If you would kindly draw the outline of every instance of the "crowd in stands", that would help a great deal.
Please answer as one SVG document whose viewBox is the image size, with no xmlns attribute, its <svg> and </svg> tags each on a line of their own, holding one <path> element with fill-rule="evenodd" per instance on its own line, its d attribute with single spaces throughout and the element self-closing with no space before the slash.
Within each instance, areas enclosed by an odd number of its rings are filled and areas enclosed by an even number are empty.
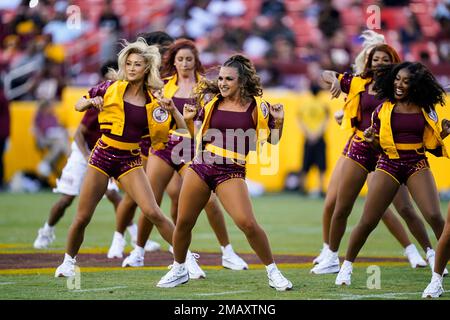
<svg viewBox="0 0 450 320">
<path fill-rule="evenodd" d="M 377 5 L 381 13 L 381 22 L 377 31 L 384 33 L 387 41 L 399 51 L 404 59 L 420 61 L 437 70 L 448 70 L 450 63 L 450 0 L 382 0 L 377 1 L 351 0 L 168 0 L 155 1 L 145 0 L 41 0 L 33 8 L 30 1 L 11 0 L 0 5 L 1 28 L 0 33 L 0 72 L 3 76 L 12 70 L 28 64 L 34 65 L 32 76 L 15 77 L 11 87 L 18 87 L 28 81 L 29 89 L 13 99 L 47 99 L 52 95 L 59 100 L 62 90 L 66 84 L 92 85 L 98 79 L 94 76 L 102 63 L 115 57 L 119 49 L 119 40 L 123 38 L 130 40 L 139 32 L 163 29 L 175 38 L 186 37 L 195 40 L 201 51 L 201 59 L 205 66 L 212 66 L 223 62 L 224 58 L 235 52 L 242 52 L 254 61 L 265 86 L 280 87 L 298 90 L 306 90 L 319 74 L 318 70 L 329 69 L 341 72 L 349 70 L 355 54 L 360 48 L 359 34 L 365 29 L 372 13 L 369 6 Z M 158 11 L 163 23 L 156 23 L 157 19 L 150 19 L 143 30 L 131 29 L 136 9 L 141 7 L 143 11 Z M 93 48 L 88 47 L 77 56 L 78 60 L 68 59 L 68 50 L 95 34 L 101 34 Z"/>
</svg>

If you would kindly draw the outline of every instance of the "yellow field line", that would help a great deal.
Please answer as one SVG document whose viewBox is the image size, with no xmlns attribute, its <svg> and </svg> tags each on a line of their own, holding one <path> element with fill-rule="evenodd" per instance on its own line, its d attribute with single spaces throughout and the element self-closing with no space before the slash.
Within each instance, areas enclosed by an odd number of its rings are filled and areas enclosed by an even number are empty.
<svg viewBox="0 0 450 320">
<path fill-rule="evenodd" d="M 0 249 L 3 248 L 3 249 L 10 248 L 20 248 L 27 247 L 30 245 L 28 244 L 4 244 L 0 243 Z"/>
<path fill-rule="evenodd" d="M 26 249 L 5 250 L 1 250 L 0 248 L 0 255 L 3 254 L 63 254 L 65 253 L 65 249 L 55 249 L 39 250 L 35 249 L 25 248 Z M 109 248 L 85 248 L 87 249 L 83 249 L 78 253 L 83 254 L 105 254 L 107 253 Z M 129 252 L 126 249 L 125 253 Z M 14 248 L 18 248 L 16 247 L 11 247 Z"/>
<path fill-rule="evenodd" d="M 118 271 L 124 271 L 147 270 L 149 271 L 154 270 L 167 270 L 167 266 L 151 266 L 147 267 L 126 268 L 120 267 L 86 267 L 80 268 L 80 272 L 95 272 Z M 52 274 L 56 271 L 56 267 L 54 268 L 40 268 L 18 269 L 4 269 L 0 270 L 0 275 L 19 275 L 42 274 Z M 410 265 L 405 262 L 362 262 L 360 263 L 354 263 L 355 267 L 366 267 L 372 265 L 391 267 L 400 267 Z M 299 268 L 303 269 L 312 267 L 312 263 L 281 263 L 277 265 L 282 268 Z M 202 266 L 202 269 L 209 270 L 220 270 L 225 269 L 221 266 Z M 249 269 L 264 269 L 264 266 L 261 264 L 251 264 Z"/>
<path fill-rule="evenodd" d="M 61 254 L 65 254 L 65 249 L 49 249 L 43 250 L 31 249 L 28 244 L 0 244 L 0 254 Z M 109 247 L 97 247 L 95 248 L 89 248 L 81 249 L 79 253 L 82 254 L 107 254 Z M 277 252 L 275 256 L 284 255 L 295 257 L 314 257 L 316 256 L 311 254 L 293 253 L 287 253 Z M 405 259 L 401 256 L 364 256 L 364 258 L 377 259 Z M 221 253 L 217 251 L 202 250 L 199 252 L 211 254 Z M 3 248 L 19 248 L 21 247 L 25 249 L 13 250 L 1 250 Z M 239 251 L 239 254 L 254 254 L 254 252 L 243 252 Z M 125 254 L 131 252 L 131 247 L 130 250 L 125 250 Z"/>
</svg>

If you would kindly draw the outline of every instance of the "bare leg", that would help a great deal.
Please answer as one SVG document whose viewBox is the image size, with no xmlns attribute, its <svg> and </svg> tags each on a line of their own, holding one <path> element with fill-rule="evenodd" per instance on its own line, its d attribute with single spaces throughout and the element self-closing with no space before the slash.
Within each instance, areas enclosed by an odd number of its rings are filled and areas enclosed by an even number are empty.
<svg viewBox="0 0 450 320">
<path fill-rule="evenodd" d="M 345 158 L 342 155 L 338 160 L 332 173 L 326 194 L 322 218 L 322 229 L 323 241 L 325 244 L 329 244 L 329 239 L 331 223 L 333 212 L 335 208 L 338 187 L 343 163 Z"/>
<path fill-rule="evenodd" d="M 223 212 L 222 211 L 218 200 L 216 196 L 212 193 L 209 200 L 204 208 L 207 215 L 208 221 L 215 234 L 218 241 L 221 246 L 226 247 L 230 243 L 227 230 Z M 183 170 L 181 174 L 183 178 L 187 170 Z"/>
<path fill-rule="evenodd" d="M 135 201 L 147 219 L 156 226 L 162 237 L 170 244 L 172 243 L 172 239 L 174 228 L 173 223 L 168 219 L 164 215 L 156 202 L 154 194 L 143 169 L 139 168 L 129 172 L 120 178 L 120 182 L 125 190 Z"/>
<path fill-rule="evenodd" d="M 52 207 L 50 211 L 50 214 L 48 219 L 47 224 L 51 227 L 55 226 L 65 213 L 66 209 L 70 206 L 75 198 L 75 196 L 68 195 L 64 194 L 62 194 L 60 198 Z"/>
<path fill-rule="evenodd" d="M 242 179 L 230 179 L 221 184 L 217 187 L 216 192 L 224 207 L 236 224 L 244 233 L 249 243 L 257 255 L 266 266 L 271 264 L 274 262 L 268 239 L 264 231 L 258 224 L 255 218 L 247 187 L 245 181 Z"/>
<path fill-rule="evenodd" d="M 336 203 L 332 218 L 330 232 L 330 241 L 329 245 L 331 251 L 336 252 L 338 251 L 340 243 L 345 232 L 348 217 L 350 214 L 357 197 L 365 182 L 368 172 L 355 162 L 347 158 L 344 158 L 341 170 L 341 177 L 338 189 Z"/>
<path fill-rule="evenodd" d="M 134 200 L 126 193 L 124 197 L 120 202 L 116 210 L 116 231 L 123 235 L 127 227 L 133 224 L 133 220 L 137 206 Z M 146 159 L 142 158 L 142 162 L 144 169 L 148 163 Z"/>
<path fill-rule="evenodd" d="M 438 193 L 433 175 L 429 169 L 425 169 L 416 173 L 409 178 L 407 182 L 407 186 L 412 196 L 420 210 L 431 227 L 432 228 L 437 239 L 439 239 L 444 228 L 445 223 L 440 210 L 440 203 Z"/>
<path fill-rule="evenodd" d="M 114 190 L 107 190 L 105 193 L 105 194 L 108 199 L 113 205 L 116 212 L 117 212 L 117 209 L 122 199 L 122 198 L 118 192 Z"/>
<path fill-rule="evenodd" d="M 395 237 L 402 246 L 404 248 L 405 248 L 411 244 L 411 242 L 407 234 L 405 229 L 398 218 L 395 215 L 388 207 L 382 217 L 382 220 L 391 234 Z"/>
<path fill-rule="evenodd" d="M 411 201 L 408 190 L 405 185 L 401 185 L 393 201 L 393 204 L 399 214 L 404 220 L 406 222 L 409 229 L 412 234 L 417 240 L 421 247 L 426 252 L 428 248 L 432 248 L 432 246 L 429 238 L 424 224 L 416 212 Z"/>
<path fill-rule="evenodd" d="M 449 202 L 448 210 L 447 219 L 445 227 L 443 232 L 439 240 L 436 251 L 435 262 L 434 272 L 438 273 L 438 274 L 442 275 L 446 266 L 446 265 L 450 258 L 450 204 Z"/>
<path fill-rule="evenodd" d="M 370 188 L 365 203 L 363 214 L 357 226 L 353 230 L 351 234 L 349 244 L 346 255 L 346 260 L 353 263 L 370 234 L 375 228 L 393 199 L 400 185 L 390 176 L 382 171 L 376 170 L 373 175 Z"/>
<path fill-rule="evenodd" d="M 173 221 L 175 225 L 176 223 L 178 207 L 178 201 L 182 183 L 182 179 L 180 175 L 179 174 L 175 172 L 172 176 L 172 177 L 165 190 L 170 199 L 171 203 L 170 208 L 170 213 Z"/>
<path fill-rule="evenodd" d="M 391 209 L 387 208 L 385 213 L 382 217 L 383 222 L 389 231 L 401 244 L 404 249 L 411 244 L 411 242 L 405 229 L 399 220 L 391 210 Z M 369 191 L 371 187 L 371 181 L 372 173 L 368 175 L 367 180 Z"/>
<path fill-rule="evenodd" d="M 155 200 L 158 206 L 161 204 L 164 191 L 170 180 L 175 170 L 170 166 L 163 160 L 157 156 L 151 155 L 148 160 L 146 170 L 147 177 L 149 181 L 154 194 Z M 153 227 L 152 223 L 141 214 L 138 225 L 138 232 L 137 245 L 140 247 L 144 247 L 149 237 Z"/>
<path fill-rule="evenodd" d="M 116 231 L 123 235 L 126 229 L 132 222 L 135 212 L 137 205 L 133 199 L 126 193 L 125 194 L 118 206 L 116 213 Z"/>
<path fill-rule="evenodd" d="M 218 241 L 221 246 L 226 247 L 230 243 L 223 213 L 220 207 L 219 201 L 213 193 L 210 198 L 204 209 L 207 215 L 208 220 L 215 234 Z"/>
<path fill-rule="evenodd" d="M 191 242 L 192 233 L 191 233 L 199 215 L 210 198 L 211 191 L 205 182 L 192 170 L 188 169 L 185 173 L 179 199 L 179 205 L 177 222 L 173 238 L 174 256 L 176 262 L 180 263 L 184 263 L 186 259 L 186 255 Z"/>
<path fill-rule="evenodd" d="M 83 183 L 80 194 L 79 204 L 76 215 L 69 229 L 66 248 L 66 253 L 72 257 L 76 256 L 83 241 L 85 229 L 89 223 L 94 213 L 96 206 L 103 196 L 106 190 L 108 182 L 108 178 L 106 175 L 91 167 L 88 167 Z"/>
</svg>

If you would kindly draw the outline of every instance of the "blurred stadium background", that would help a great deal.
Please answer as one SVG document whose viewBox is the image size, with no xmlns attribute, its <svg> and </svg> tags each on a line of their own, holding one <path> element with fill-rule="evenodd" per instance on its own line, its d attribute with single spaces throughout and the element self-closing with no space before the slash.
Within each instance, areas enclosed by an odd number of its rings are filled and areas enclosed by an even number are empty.
<svg viewBox="0 0 450 320">
<path fill-rule="evenodd" d="M 194 39 L 200 50 L 202 63 L 209 68 L 220 64 L 232 53 L 243 52 L 254 61 L 265 87 L 265 97 L 268 101 L 284 103 L 286 112 L 284 137 L 279 147 L 280 157 L 279 171 L 276 175 L 260 175 L 261 164 L 249 168 L 249 178 L 268 191 L 282 191 L 290 173 L 300 170 L 302 158 L 302 135 L 296 123 L 296 114 L 308 95 L 310 84 L 316 82 L 322 70 L 351 71 L 351 65 L 361 46 L 360 33 L 367 28 L 367 22 L 374 18 L 374 10 L 380 9 L 380 26 L 374 30 L 385 35 L 387 42 L 398 50 L 403 59 L 422 62 L 429 66 L 443 86 L 450 84 L 450 0 L 391 0 L 377 1 L 355 0 L 83 0 L 10 0 L 0 2 L 0 72 L 6 98 L 10 101 L 11 131 L 5 155 L 5 181 L 13 184 L 13 190 L 36 190 L 38 186 L 21 184 L 23 175 L 32 176 L 45 153 L 38 145 L 32 127 L 39 100 L 55 100 L 55 111 L 62 126 L 67 128 L 70 139 L 82 116 L 73 110 L 73 103 L 99 80 L 99 67 L 106 61 L 115 58 L 119 48 L 118 39 L 134 40 L 139 32 L 163 30 L 175 38 L 186 37 Z M 326 132 L 328 169 L 327 178 L 348 136 L 347 132 L 341 132 L 336 124 L 330 121 Z M 439 188 L 443 193 L 450 188 L 450 179 L 445 160 L 432 158 L 431 162 Z M 320 96 L 333 112 L 343 106 L 343 98 L 330 101 L 328 92 L 322 92 Z M 314 170 L 308 177 L 306 188 L 311 190 L 317 187 Z M 47 182 L 52 185 L 59 172 L 54 172 Z M 440 108 L 441 113 L 449 115 L 447 108 Z"/>
<path fill-rule="evenodd" d="M 359 34 L 367 28 L 366 22 L 373 17 L 373 8 L 380 8 L 380 26 L 374 30 L 385 35 L 387 42 L 398 50 L 403 59 L 423 62 L 431 69 L 444 87 L 450 84 L 450 1 L 424 0 L 397 1 L 335 0 L 65 0 L 0 0 L 0 78 L 3 85 L 0 94 L 1 107 L 9 104 L 11 129 L 5 155 L 5 191 L 34 192 L 44 188 L 44 192 L 33 194 L 12 194 L 0 192 L 0 276 L 1 299 L 325 299 L 418 299 L 429 278 L 429 268 L 412 270 L 402 256 L 402 249 L 383 226 L 377 228 L 360 255 L 367 257 L 393 257 L 404 260 L 393 263 L 376 263 L 383 268 L 381 291 L 366 290 L 367 264 L 357 264 L 352 288 L 335 288 L 333 275 L 318 278 L 308 274 L 312 259 L 319 251 L 322 242 L 321 225 L 322 200 L 301 198 L 294 194 L 270 194 L 253 200 L 258 219 L 268 233 L 274 254 L 301 255 L 308 262 L 296 264 L 280 261 L 280 265 L 298 289 L 289 294 L 275 293 L 267 286 L 261 265 L 252 265 L 250 270 L 232 275 L 216 266 L 205 266 L 210 282 L 192 282 L 176 291 L 149 290 L 166 271 L 166 266 L 140 268 L 123 270 L 118 259 L 116 268 L 83 272 L 83 293 L 68 290 L 63 282 L 51 278 L 64 247 L 67 234 L 76 206 L 71 207 L 56 229 L 57 240 L 50 250 L 38 251 L 31 248 L 37 229 L 47 217 L 49 208 L 57 196 L 47 191 L 58 175 L 57 170 L 44 180 L 39 174 L 38 166 L 47 152 L 40 147 L 32 125 L 41 101 L 52 101 L 58 121 L 68 131 L 67 140 L 71 140 L 82 115 L 74 111 L 73 103 L 100 79 L 99 68 L 106 61 L 116 56 L 118 39 L 134 40 L 139 32 L 165 31 L 175 38 L 188 37 L 194 40 L 200 49 L 202 61 L 208 68 L 220 64 L 232 53 L 243 52 L 253 60 L 263 81 L 267 101 L 284 103 L 286 112 L 284 135 L 278 148 L 269 152 L 279 152 L 276 174 L 262 175 L 266 161 L 249 167 L 248 176 L 256 184 L 255 191 L 279 192 L 286 188 L 287 177 L 301 167 L 303 138 L 296 119 L 298 112 L 310 99 L 309 86 L 316 82 L 322 70 L 351 71 L 351 65 L 361 45 Z M 85 254 L 94 251 L 105 256 L 114 228 L 113 208 L 103 200 L 97 209 L 81 251 Z M 328 177 L 350 133 L 341 131 L 334 121 L 330 121 L 326 132 Z M 202 252 L 217 252 L 218 245 L 203 214 L 194 231 L 192 248 Z M 431 156 L 430 161 L 442 198 L 450 194 L 449 159 L 438 159 Z M 251 254 L 251 249 L 244 236 L 226 215 L 227 225 L 236 252 Z M 349 233 L 361 215 L 363 199 L 359 199 L 349 220 L 348 230 L 342 242 L 341 255 L 345 252 Z M 38 255 L 55 254 L 43 260 L 43 265 L 19 269 L 22 255 Z M 319 94 L 320 101 L 328 104 L 332 113 L 343 106 L 343 97 L 331 100 L 328 92 L 324 91 Z M 308 175 L 307 190 L 317 189 L 317 170 Z M 447 108 L 438 108 L 439 113 L 450 118 L 450 112 Z M 17 262 L 17 266 L 6 266 L 6 259 Z M 446 212 L 447 202 L 441 201 L 441 211 Z M 59 169 L 65 164 L 64 154 L 59 161 Z M 152 239 L 163 242 L 156 232 Z M 168 204 L 165 200 L 163 210 L 168 213 Z"/>
</svg>

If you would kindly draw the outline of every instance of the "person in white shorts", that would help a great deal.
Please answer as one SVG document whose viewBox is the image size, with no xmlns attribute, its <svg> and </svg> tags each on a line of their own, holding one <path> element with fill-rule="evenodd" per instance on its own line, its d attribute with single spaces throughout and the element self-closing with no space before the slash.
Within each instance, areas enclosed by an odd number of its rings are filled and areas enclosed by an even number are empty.
<svg viewBox="0 0 450 320">
<path fill-rule="evenodd" d="M 85 114 L 75 134 L 71 147 L 71 153 L 61 175 L 53 192 L 62 194 L 58 200 L 52 207 L 48 218 L 43 227 L 39 229 L 37 237 L 33 245 L 35 249 L 46 249 L 55 239 L 55 235 L 54 230 L 55 226 L 63 216 L 66 210 L 72 203 L 75 197 L 79 195 L 80 190 L 87 168 L 87 159 L 89 158 L 90 152 L 100 136 L 100 133 L 97 116 L 99 112 L 93 109 Z M 108 189 L 105 195 L 116 210 L 121 198 L 117 185 L 111 180 L 108 185 Z"/>
</svg>

